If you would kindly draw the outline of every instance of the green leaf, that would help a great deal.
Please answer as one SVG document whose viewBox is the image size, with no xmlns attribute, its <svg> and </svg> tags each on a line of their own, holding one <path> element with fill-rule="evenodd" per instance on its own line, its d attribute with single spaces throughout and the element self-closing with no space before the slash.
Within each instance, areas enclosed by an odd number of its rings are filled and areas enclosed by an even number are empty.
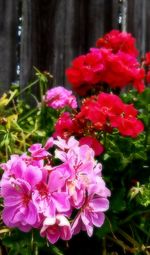
<svg viewBox="0 0 150 255">
<path fill-rule="evenodd" d="M 112 197 L 110 203 L 110 207 L 113 212 L 118 212 L 122 211 L 126 209 L 125 193 L 125 189 L 124 188 L 120 188 L 120 190 L 118 190 L 114 193 L 112 193 Z"/>
</svg>

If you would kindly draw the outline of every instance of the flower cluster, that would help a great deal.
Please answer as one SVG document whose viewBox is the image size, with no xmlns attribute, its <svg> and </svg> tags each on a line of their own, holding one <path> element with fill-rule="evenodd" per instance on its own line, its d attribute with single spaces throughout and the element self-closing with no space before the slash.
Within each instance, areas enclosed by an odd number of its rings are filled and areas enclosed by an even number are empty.
<svg viewBox="0 0 150 255">
<path fill-rule="evenodd" d="M 83 96 L 87 94 L 88 91 L 97 91 L 97 88 L 101 90 L 106 90 L 108 86 L 113 89 L 120 88 L 120 89 L 130 84 L 132 84 L 139 92 L 143 92 L 144 88 L 144 81 L 143 81 L 145 74 L 144 69 L 140 67 L 140 64 L 137 59 L 137 51 L 134 45 L 134 38 L 130 34 L 114 30 L 97 41 L 97 48 L 92 48 L 89 53 L 80 56 L 74 59 L 71 67 L 67 68 L 66 75 L 68 80 L 71 84 L 73 88 L 78 94 Z"/>
<path fill-rule="evenodd" d="M 114 52 L 112 53 L 117 53 L 120 51 L 124 52 L 125 53 L 129 54 L 135 57 L 139 56 L 138 55 L 138 51 L 135 46 L 135 40 L 130 33 L 122 32 L 118 30 L 113 30 L 106 34 L 101 38 L 98 39 L 96 43 L 96 45 L 98 48 L 103 47 L 110 49 Z"/>
<path fill-rule="evenodd" d="M 88 99 L 86 99 L 81 108 L 81 110 L 76 117 L 76 118 L 83 119 L 85 118 L 86 120 L 91 121 L 92 126 L 97 130 L 109 131 L 110 132 L 113 128 L 117 128 L 121 135 L 125 136 L 129 136 L 134 138 L 138 136 L 144 129 L 144 125 L 141 121 L 137 119 L 137 111 L 132 104 L 126 104 L 116 95 L 105 93 L 101 93 L 96 97 L 94 96 Z"/>
<path fill-rule="evenodd" d="M 5 224 L 11 228 L 17 228 L 22 231 L 27 232 L 34 228 L 39 229 L 42 237 L 46 237 L 51 243 L 55 243 L 58 239 L 69 240 L 75 234 L 82 230 L 87 232 L 90 237 L 92 235 L 94 226 L 100 227 L 104 222 L 105 217 L 104 213 L 109 207 L 109 202 L 107 198 L 111 194 L 107 188 L 101 174 L 102 166 L 94 158 L 94 151 L 87 145 L 81 145 L 74 137 L 70 137 L 67 141 L 58 137 L 57 139 L 50 138 L 43 148 L 41 144 L 34 144 L 28 149 L 29 154 L 17 155 L 12 155 L 10 160 L 6 163 L 1 164 L 1 167 L 4 171 L 0 184 L 0 194 L 4 201 L 4 208 L 2 214 L 2 218 Z M 54 151 L 54 156 L 47 150 L 52 148 Z M 59 163 L 53 163 L 59 160 Z"/>
<path fill-rule="evenodd" d="M 54 243 L 59 239 L 68 240 L 75 234 L 79 233 L 81 230 L 86 231 L 89 236 L 92 235 L 94 226 L 99 227 L 104 223 L 105 213 L 109 207 L 108 197 L 110 196 L 110 192 L 105 183 L 102 177 L 102 165 L 93 158 L 99 155 L 108 149 L 103 146 L 106 133 L 111 133 L 111 138 L 113 134 L 136 138 L 144 129 L 144 125 L 138 118 L 138 112 L 133 104 L 127 104 L 123 102 L 119 96 L 115 95 L 116 87 L 120 89 L 131 83 L 140 93 L 144 90 L 143 78 L 145 78 L 145 73 L 137 60 L 138 53 L 135 47 L 135 40 L 130 34 L 114 30 L 98 40 L 96 44 L 97 48 L 92 48 L 89 53 L 78 57 L 73 61 L 72 66 L 66 70 L 67 77 L 76 92 L 83 96 L 90 92 L 90 96 L 84 98 L 79 106 L 77 106 L 77 101 L 72 92 L 60 86 L 48 90 L 43 99 L 45 105 L 41 107 L 50 107 L 56 110 L 60 114 L 54 125 L 54 132 L 43 147 L 42 144 L 38 143 L 31 145 L 27 154 L 20 155 L 12 155 L 8 162 L 1 164 L 1 167 L 4 171 L 0 184 L 0 195 L 3 199 L 4 203 L 4 208 L 2 214 L 2 218 L 5 224 L 11 228 L 17 228 L 22 231 L 27 232 L 34 228 L 39 229 L 42 237 L 46 237 L 50 243 Z M 142 66 L 147 68 L 146 77 L 148 83 L 150 80 L 150 53 L 147 54 Z"/>
<path fill-rule="evenodd" d="M 72 91 L 70 91 L 61 86 L 57 86 L 57 87 L 51 89 L 47 91 L 45 96 L 44 97 L 44 101 L 47 106 L 56 109 L 60 109 L 67 106 L 73 109 L 77 108 L 77 104 L 75 96 L 72 93 Z"/>
<path fill-rule="evenodd" d="M 99 95 L 84 99 L 79 112 L 72 114 L 68 112 L 63 112 L 60 116 L 56 122 L 55 127 L 55 131 L 53 135 L 55 137 L 59 136 L 67 140 L 71 135 L 75 135 L 79 140 L 81 144 L 88 144 L 95 152 L 95 156 L 100 155 L 104 151 L 104 147 L 101 143 L 97 141 L 97 135 L 100 139 L 100 132 L 107 132 L 112 133 L 114 129 L 118 130 L 122 136 L 129 136 L 135 138 L 144 130 L 144 126 L 141 120 L 137 118 L 138 111 L 136 109 L 132 104 L 125 104 L 119 96 L 102 92 Z"/>
</svg>

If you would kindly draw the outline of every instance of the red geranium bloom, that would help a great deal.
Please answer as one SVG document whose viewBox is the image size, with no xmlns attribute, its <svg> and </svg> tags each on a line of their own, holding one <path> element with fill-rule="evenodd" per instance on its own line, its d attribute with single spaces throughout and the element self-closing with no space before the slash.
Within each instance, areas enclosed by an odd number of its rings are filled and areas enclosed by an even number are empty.
<svg viewBox="0 0 150 255">
<path fill-rule="evenodd" d="M 146 79 L 147 83 L 150 83 L 150 71 L 148 71 L 146 75 Z"/>
<path fill-rule="evenodd" d="M 54 137 L 61 136 L 59 137 L 64 138 L 66 139 L 72 135 L 73 131 L 73 122 L 69 113 L 67 112 L 65 112 L 61 114 L 55 125 L 55 131 L 53 135 Z"/>
<path fill-rule="evenodd" d="M 122 32 L 118 31 L 120 30 L 112 30 L 112 31 L 108 33 L 103 37 L 98 39 L 96 43 L 96 46 L 99 47 L 104 47 L 110 49 L 112 49 L 113 52 L 116 53 L 119 51 L 121 51 L 129 54 L 136 57 L 138 55 L 138 51 L 135 46 L 135 37 L 134 39 L 130 33 Z"/>
<path fill-rule="evenodd" d="M 121 135 L 135 137 L 141 133 L 144 129 L 143 123 L 139 120 L 137 118 L 137 111 L 132 104 L 125 104 L 117 95 L 104 93 L 100 93 L 97 97 L 91 97 L 84 101 L 80 111 L 75 118 L 80 119 L 85 119 L 90 121 L 90 122 L 89 126 L 95 128 L 95 130 L 104 130 L 107 132 L 111 132 L 113 128 L 117 128 Z"/>
<path fill-rule="evenodd" d="M 77 93 L 81 95 L 85 95 L 87 91 L 93 87 L 93 86 L 101 81 L 102 81 L 102 77 L 105 66 L 104 65 L 104 59 L 100 51 L 93 51 L 85 55 L 80 56 L 74 59 L 74 61 L 72 63 L 72 67 L 66 69 L 66 74 L 68 81 L 72 84 L 73 88 Z"/>
<path fill-rule="evenodd" d="M 114 127 L 116 126 L 116 127 L 119 131 L 121 135 L 125 136 L 129 136 L 133 138 L 136 138 L 142 131 L 143 133 L 144 127 L 144 126 L 142 122 L 134 117 L 118 117 L 115 119 L 115 123 Z M 114 123 L 111 122 L 111 124 L 114 124 Z"/>
<path fill-rule="evenodd" d="M 145 58 L 144 64 L 147 66 L 149 66 L 150 64 L 150 52 L 147 52 Z"/>
<path fill-rule="evenodd" d="M 112 88 L 122 88 L 127 85 L 132 84 L 141 93 L 144 89 L 144 85 L 143 80 L 145 75 L 144 70 L 140 68 L 139 62 L 137 60 L 134 56 L 121 51 L 114 54 L 111 49 L 102 48 L 98 49 L 92 48 L 88 54 L 81 56 L 77 58 L 72 62 L 72 66 L 66 70 L 66 75 L 68 80 L 72 85 L 73 89 L 80 95 L 84 95 L 90 90 L 95 89 L 97 85 L 106 86 L 103 84 L 106 84 Z"/>
</svg>

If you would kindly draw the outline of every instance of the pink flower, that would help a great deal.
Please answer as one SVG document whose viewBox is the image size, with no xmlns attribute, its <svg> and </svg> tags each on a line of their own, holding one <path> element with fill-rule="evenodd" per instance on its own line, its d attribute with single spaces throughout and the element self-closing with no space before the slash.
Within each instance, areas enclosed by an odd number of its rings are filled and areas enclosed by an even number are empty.
<svg viewBox="0 0 150 255">
<path fill-rule="evenodd" d="M 38 159 L 43 159 L 50 155 L 46 150 L 45 148 L 42 148 L 42 144 L 36 143 L 38 144 L 35 144 L 31 145 L 29 149 L 28 150 L 31 154 L 32 157 Z"/>
<path fill-rule="evenodd" d="M 106 187 L 101 175 L 102 165 L 94 160 L 94 151 L 87 144 L 81 145 L 73 136 L 66 140 L 59 138 L 55 140 L 49 138 L 44 148 L 41 144 L 33 144 L 29 149 L 31 156 L 23 155 L 13 155 L 9 161 L 1 166 L 4 170 L 0 184 L 0 194 L 4 202 L 4 208 L 2 214 L 3 222 L 9 227 L 15 227 L 26 232 L 34 228 L 41 229 L 41 235 L 46 237 L 51 243 L 55 243 L 58 239 L 69 240 L 72 235 L 70 224 L 67 218 L 73 219 L 74 210 L 80 210 L 73 224 L 72 228 L 74 233 L 81 229 L 86 230 L 90 236 L 94 226 L 100 226 L 103 222 L 104 217 L 103 213 L 107 208 L 107 197 L 111 194 Z M 48 158 L 49 153 L 45 150 L 53 146 L 57 146 L 54 152 L 54 157 Z M 59 159 L 59 163 L 54 165 L 55 159 Z M 101 205 L 105 202 L 105 206 Z"/>
<path fill-rule="evenodd" d="M 54 143 L 54 140 L 51 136 L 46 142 L 44 146 L 45 150 L 47 150 L 53 147 Z"/>
<path fill-rule="evenodd" d="M 12 180 L 21 180 L 21 179 L 27 182 L 28 182 L 31 187 L 35 187 L 41 181 L 43 177 L 43 173 L 41 169 L 37 166 L 32 165 L 30 164 L 26 164 L 22 157 L 16 157 L 14 154 L 9 161 L 1 166 L 5 171 L 2 177 L 0 185 L 1 185 L 2 188 L 3 186 L 7 181 L 7 183 L 11 183 Z"/>
<path fill-rule="evenodd" d="M 98 197 L 92 198 L 89 197 L 82 208 L 81 212 L 78 214 L 75 220 L 72 225 L 72 230 L 74 234 L 76 234 L 80 232 L 80 230 L 87 231 L 88 235 L 91 236 L 92 236 L 94 226 L 99 227 L 100 227 L 103 225 L 105 217 L 104 213 L 109 207 L 109 203 L 107 199 L 102 197 Z"/>
<path fill-rule="evenodd" d="M 48 183 L 42 182 L 37 185 L 33 195 L 33 199 L 39 212 L 41 213 L 46 217 L 55 217 L 56 213 L 65 213 L 69 212 L 71 208 L 68 194 L 65 190 L 65 189 L 66 180 L 69 178 L 70 174 L 66 165 L 64 164 L 53 168 L 52 167 L 46 182 Z"/>
<path fill-rule="evenodd" d="M 59 86 L 54 88 L 53 88 L 47 91 L 45 96 L 44 99 L 45 102 L 47 106 L 56 109 L 60 109 L 64 107 L 69 106 L 69 107 L 74 109 L 77 108 L 77 104 L 76 99 L 74 95 L 72 95 L 72 91 L 70 91 L 64 88 L 64 87 Z"/>
<path fill-rule="evenodd" d="M 15 180 L 8 184 L 3 185 L 1 193 L 4 198 L 4 209 L 2 213 L 2 217 L 5 224 L 9 227 L 16 227 L 23 231 L 27 232 L 27 231 L 31 230 L 32 227 L 36 227 L 36 226 L 38 222 L 38 217 L 37 210 L 32 200 L 32 190 L 30 184 L 25 181 L 20 179 L 20 180 L 15 181 Z"/>
<path fill-rule="evenodd" d="M 42 237 L 46 237 L 49 241 L 49 242 L 53 244 L 56 243 L 59 238 L 65 240 L 70 240 L 72 235 L 71 233 L 71 229 L 70 224 L 66 217 L 63 216 L 58 214 L 55 218 L 46 218 L 43 223 L 43 226 L 40 232 L 40 233 Z"/>
</svg>

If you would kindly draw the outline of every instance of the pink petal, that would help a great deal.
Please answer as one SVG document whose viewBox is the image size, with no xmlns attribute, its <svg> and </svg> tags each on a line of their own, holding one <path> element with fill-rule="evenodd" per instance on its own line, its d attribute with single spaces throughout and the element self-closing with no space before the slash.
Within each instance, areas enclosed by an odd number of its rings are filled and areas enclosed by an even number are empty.
<svg viewBox="0 0 150 255">
<path fill-rule="evenodd" d="M 26 169 L 26 165 L 24 161 L 23 160 L 19 158 L 19 159 L 14 162 L 11 167 L 11 171 L 15 176 L 17 178 L 22 178 L 23 174 L 24 173 Z"/>
<path fill-rule="evenodd" d="M 42 173 L 41 169 L 35 166 L 29 165 L 31 166 L 28 166 L 25 173 L 24 174 L 24 179 L 33 187 L 39 183 L 42 179 Z"/>
<path fill-rule="evenodd" d="M 14 222 L 13 221 L 14 216 L 16 213 L 18 209 L 17 207 L 5 207 L 2 213 L 2 217 L 3 221 L 4 222 L 6 226 L 11 227 L 15 226 Z"/>
<path fill-rule="evenodd" d="M 81 215 L 79 214 L 75 219 L 72 224 L 71 228 L 72 232 L 74 235 L 79 233 L 82 228 L 82 224 Z"/>
<path fill-rule="evenodd" d="M 101 227 L 103 225 L 105 218 L 105 217 L 104 213 L 100 212 L 98 213 L 93 213 L 91 217 L 92 221 L 93 224 L 97 227 Z"/>
<path fill-rule="evenodd" d="M 68 164 L 63 164 L 59 166 L 54 168 L 54 170 L 50 173 L 49 178 L 48 187 L 49 185 L 49 191 L 52 192 L 57 191 L 55 190 L 61 189 L 64 185 L 67 178 L 69 178 L 70 174 L 69 172 L 69 168 Z"/>
<path fill-rule="evenodd" d="M 89 202 L 89 206 L 93 208 L 94 212 L 102 212 L 108 210 L 109 206 L 109 201 L 107 199 L 103 198 L 97 198 L 93 199 L 93 200 Z"/>
<path fill-rule="evenodd" d="M 70 203 L 68 198 L 68 194 L 64 192 L 60 192 L 59 194 L 59 192 L 55 192 L 54 194 L 53 192 L 52 199 L 53 201 L 57 210 L 59 211 L 57 212 L 65 212 L 69 210 L 70 208 Z"/>
<path fill-rule="evenodd" d="M 36 223 L 37 219 L 37 211 L 33 203 L 30 201 L 28 205 L 28 209 L 26 211 L 26 215 L 24 215 L 26 223 L 32 225 L 34 225 Z"/>
<path fill-rule="evenodd" d="M 61 239 L 66 240 L 70 240 L 72 235 L 71 234 L 71 228 L 69 226 L 65 226 L 61 228 L 60 235 Z"/>
</svg>

